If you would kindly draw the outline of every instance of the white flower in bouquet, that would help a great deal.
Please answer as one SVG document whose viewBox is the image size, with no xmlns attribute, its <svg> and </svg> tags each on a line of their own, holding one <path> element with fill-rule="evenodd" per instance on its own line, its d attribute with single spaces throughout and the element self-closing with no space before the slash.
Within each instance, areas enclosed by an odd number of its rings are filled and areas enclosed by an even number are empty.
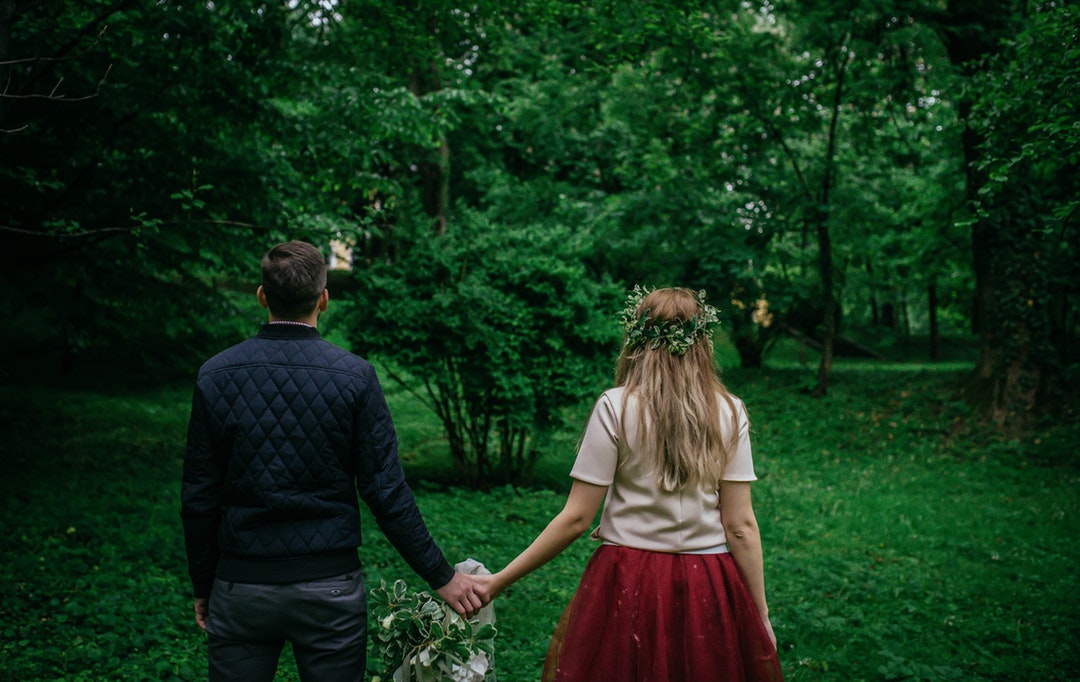
<svg viewBox="0 0 1080 682">
<path fill-rule="evenodd" d="M 463 664 L 453 664 L 451 667 L 451 679 L 455 682 L 482 682 L 487 679 L 487 675 L 490 665 L 487 655 L 481 652 L 473 655 L 468 661 Z"/>
</svg>

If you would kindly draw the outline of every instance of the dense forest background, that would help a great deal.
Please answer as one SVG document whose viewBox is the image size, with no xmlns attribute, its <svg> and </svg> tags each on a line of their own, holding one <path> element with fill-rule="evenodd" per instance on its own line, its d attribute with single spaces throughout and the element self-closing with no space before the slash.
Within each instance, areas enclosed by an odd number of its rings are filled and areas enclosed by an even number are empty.
<svg viewBox="0 0 1080 682">
<path fill-rule="evenodd" d="M 796 339 L 812 352 L 806 392 L 824 395 L 837 355 L 882 356 L 916 338 L 931 361 L 966 343 L 973 349 L 964 395 L 1000 428 L 1018 430 L 1053 410 L 1076 377 L 1080 230 L 1080 9 L 1072 1 L 864 0 L 627 2 L 326 0 L 241 3 L 167 0 L 0 0 L 0 291 L 4 374 L 76 372 L 97 364 L 150 378 L 190 376 L 204 357 L 253 330 L 246 302 L 258 281 L 258 259 L 273 242 L 301 237 L 337 253 L 332 290 L 340 325 L 354 350 L 390 358 L 441 418 L 457 468 L 468 481 L 510 477 L 527 470 L 561 406 L 590 392 L 608 371 L 617 339 L 611 321 L 633 284 L 702 287 L 721 309 L 726 333 L 745 367 L 760 366 L 777 339 Z"/>
</svg>

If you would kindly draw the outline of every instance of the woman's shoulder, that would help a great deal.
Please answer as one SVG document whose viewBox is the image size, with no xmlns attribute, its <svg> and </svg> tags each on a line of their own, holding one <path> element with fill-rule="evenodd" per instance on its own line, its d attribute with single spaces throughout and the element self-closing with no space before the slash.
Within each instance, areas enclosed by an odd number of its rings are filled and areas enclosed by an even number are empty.
<svg viewBox="0 0 1080 682">
<path fill-rule="evenodd" d="M 734 394 L 729 392 L 728 396 L 736 407 L 738 409 L 745 411 L 746 407 L 745 402 L 738 396 Z"/>
<path fill-rule="evenodd" d="M 734 416 L 742 418 L 747 417 L 747 408 L 743 400 L 735 394 L 725 391 L 721 394 L 720 407 L 723 412 L 731 412 Z"/>
<path fill-rule="evenodd" d="M 625 393 L 625 386 L 617 386 L 609 388 L 601 393 L 598 400 L 607 400 L 617 402 L 621 401 Z"/>
<path fill-rule="evenodd" d="M 625 391 L 624 387 L 619 386 L 610 388 L 602 392 L 596 399 L 593 410 L 603 409 L 608 411 L 621 412 L 622 405 L 625 398 Z"/>
</svg>

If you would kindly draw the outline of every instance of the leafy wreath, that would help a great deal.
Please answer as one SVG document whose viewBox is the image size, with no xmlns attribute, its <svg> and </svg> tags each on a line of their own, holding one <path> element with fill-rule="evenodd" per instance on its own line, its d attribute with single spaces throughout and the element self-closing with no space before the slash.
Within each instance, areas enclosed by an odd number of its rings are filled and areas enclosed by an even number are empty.
<svg viewBox="0 0 1080 682">
<path fill-rule="evenodd" d="M 636 285 L 629 295 L 626 306 L 621 314 L 621 321 L 626 333 L 625 347 L 630 350 L 647 345 L 654 350 L 664 344 L 673 355 L 683 356 L 700 338 L 710 338 L 713 332 L 719 325 L 718 310 L 705 302 L 706 293 L 702 290 L 693 292 L 699 311 L 688 320 L 681 322 L 659 322 L 650 316 L 650 309 L 638 311 L 642 301 L 652 290 Z"/>
</svg>

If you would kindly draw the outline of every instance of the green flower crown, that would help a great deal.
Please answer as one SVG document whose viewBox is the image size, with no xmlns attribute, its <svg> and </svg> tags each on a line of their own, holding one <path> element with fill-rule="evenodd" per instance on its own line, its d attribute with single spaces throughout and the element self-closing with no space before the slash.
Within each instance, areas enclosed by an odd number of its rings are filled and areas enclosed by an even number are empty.
<svg viewBox="0 0 1080 682">
<path fill-rule="evenodd" d="M 680 356 L 684 355 L 694 343 L 703 338 L 710 338 L 713 332 L 719 325 L 717 309 L 705 302 L 705 293 L 702 289 L 694 293 L 699 312 L 685 322 L 658 322 L 649 316 L 650 310 L 643 310 L 638 313 L 638 309 L 645 296 L 652 291 L 637 284 L 628 297 L 627 304 L 620 317 L 626 333 L 625 347 L 630 350 L 647 345 L 652 349 L 657 349 L 664 343 L 672 354 Z"/>
</svg>

